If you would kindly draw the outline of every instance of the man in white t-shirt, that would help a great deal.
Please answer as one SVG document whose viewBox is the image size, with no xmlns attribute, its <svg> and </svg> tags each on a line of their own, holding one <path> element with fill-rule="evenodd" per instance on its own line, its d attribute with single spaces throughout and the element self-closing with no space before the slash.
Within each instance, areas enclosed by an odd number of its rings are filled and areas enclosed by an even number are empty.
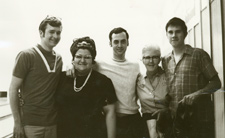
<svg viewBox="0 0 225 138">
<path fill-rule="evenodd" d="M 96 70 L 105 75 L 109 77 L 112 81 L 115 88 L 116 93 L 118 100 L 116 104 L 117 124 L 117 138 L 141 138 L 141 118 L 140 114 L 138 110 L 140 106 L 137 104 L 136 83 L 137 77 L 139 73 L 139 65 L 137 62 L 133 62 L 129 60 L 125 57 L 126 51 L 129 44 L 129 35 L 125 29 L 119 27 L 114 29 L 109 33 L 110 45 L 113 50 L 112 58 L 102 61 L 97 61 Z"/>
</svg>

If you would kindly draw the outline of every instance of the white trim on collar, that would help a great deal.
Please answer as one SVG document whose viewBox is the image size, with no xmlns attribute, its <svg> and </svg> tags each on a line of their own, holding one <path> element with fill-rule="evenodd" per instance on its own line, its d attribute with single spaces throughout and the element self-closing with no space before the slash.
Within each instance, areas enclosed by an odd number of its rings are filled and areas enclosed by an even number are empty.
<svg viewBox="0 0 225 138">
<path fill-rule="evenodd" d="M 55 59 L 54 68 L 51 70 L 49 65 L 46 59 L 40 50 L 36 47 L 34 47 L 34 48 L 38 53 L 41 57 L 46 67 L 48 72 L 50 73 L 54 73 L 56 69 L 57 59 L 57 55 L 56 53 Z"/>
</svg>

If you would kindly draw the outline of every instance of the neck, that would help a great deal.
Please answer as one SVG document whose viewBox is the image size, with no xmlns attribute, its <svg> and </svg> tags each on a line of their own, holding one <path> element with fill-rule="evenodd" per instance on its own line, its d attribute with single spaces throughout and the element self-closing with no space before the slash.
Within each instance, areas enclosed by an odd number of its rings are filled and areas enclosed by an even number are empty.
<svg viewBox="0 0 225 138">
<path fill-rule="evenodd" d="M 182 55 L 185 49 L 185 44 L 181 45 L 183 46 L 175 47 L 174 46 L 173 51 L 175 55 Z"/>
<path fill-rule="evenodd" d="M 158 70 L 158 68 L 154 71 L 147 71 L 147 74 L 148 78 L 151 78 L 157 74 Z"/>
<path fill-rule="evenodd" d="M 40 45 L 43 49 L 49 52 L 53 51 L 53 48 L 51 47 L 46 46 L 42 41 L 40 44 Z"/>
<path fill-rule="evenodd" d="M 83 72 L 81 72 L 77 70 L 75 71 L 77 76 L 86 76 L 91 72 L 91 68 L 90 70 Z"/>
<path fill-rule="evenodd" d="M 125 55 L 121 56 L 119 56 L 113 55 L 113 60 L 118 62 L 122 62 L 126 61 Z"/>
</svg>

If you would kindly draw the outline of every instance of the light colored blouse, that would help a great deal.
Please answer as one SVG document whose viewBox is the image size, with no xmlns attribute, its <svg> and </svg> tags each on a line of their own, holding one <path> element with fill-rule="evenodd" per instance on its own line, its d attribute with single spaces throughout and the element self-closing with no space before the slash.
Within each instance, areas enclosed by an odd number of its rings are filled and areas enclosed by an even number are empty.
<svg viewBox="0 0 225 138">
<path fill-rule="evenodd" d="M 155 78 L 152 83 L 150 81 L 146 74 L 144 76 L 143 74 L 139 76 L 137 84 L 137 90 L 138 98 L 140 99 L 141 107 L 141 112 L 144 113 L 152 113 L 158 110 L 158 109 L 162 109 L 168 107 L 168 103 L 169 103 L 167 95 L 168 94 L 168 90 L 167 88 L 165 74 L 163 70 L 159 67 L 159 71 L 155 76 Z"/>
</svg>

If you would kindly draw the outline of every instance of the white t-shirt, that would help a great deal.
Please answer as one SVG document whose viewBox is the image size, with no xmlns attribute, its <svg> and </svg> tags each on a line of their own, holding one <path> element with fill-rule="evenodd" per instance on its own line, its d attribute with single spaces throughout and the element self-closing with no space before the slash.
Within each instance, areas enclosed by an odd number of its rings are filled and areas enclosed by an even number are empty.
<svg viewBox="0 0 225 138">
<path fill-rule="evenodd" d="M 105 75 L 111 79 L 113 83 L 118 100 L 116 104 L 116 111 L 117 113 L 130 114 L 134 114 L 138 112 L 139 106 L 137 103 L 137 99 L 136 86 L 137 78 L 140 72 L 139 66 L 138 62 L 132 62 L 128 60 L 127 60 L 123 62 L 114 61 L 113 59 L 107 59 L 104 61 L 98 60 L 95 69 L 99 72 Z"/>
</svg>

